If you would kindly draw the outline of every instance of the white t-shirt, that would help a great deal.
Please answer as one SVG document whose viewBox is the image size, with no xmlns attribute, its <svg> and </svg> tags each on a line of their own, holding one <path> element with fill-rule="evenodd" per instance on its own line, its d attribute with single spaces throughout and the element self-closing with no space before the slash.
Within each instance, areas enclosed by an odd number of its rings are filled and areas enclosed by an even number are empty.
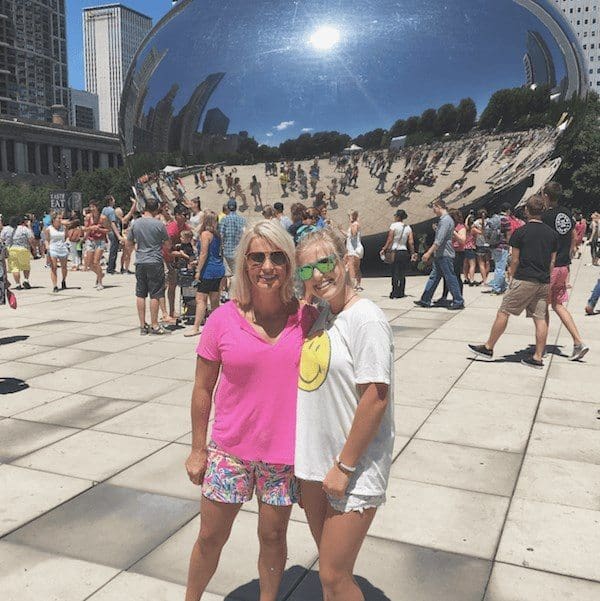
<svg viewBox="0 0 600 601">
<path fill-rule="evenodd" d="M 407 241 L 409 236 L 412 231 L 411 227 L 400 222 L 395 222 L 390 225 L 390 230 L 394 232 L 393 241 L 391 249 L 394 250 L 408 250 L 407 245 Z"/>
<path fill-rule="evenodd" d="M 382 310 L 370 300 L 361 299 L 335 317 L 327 306 L 323 309 L 303 346 L 300 370 L 296 433 L 295 472 L 300 479 L 322 482 L 342 449 L 350 432 L 359 402 L 357 385 L 375 382 L 389 384 L 388 404 L 377 434 L 359 461 L 356 472 L 351 478 L 347 492 L 360 495 L 377 496 L 385 493 L 391 465 L 394 440 L 393 395 L 393 342 L 392 331 Z"/>
</svg>

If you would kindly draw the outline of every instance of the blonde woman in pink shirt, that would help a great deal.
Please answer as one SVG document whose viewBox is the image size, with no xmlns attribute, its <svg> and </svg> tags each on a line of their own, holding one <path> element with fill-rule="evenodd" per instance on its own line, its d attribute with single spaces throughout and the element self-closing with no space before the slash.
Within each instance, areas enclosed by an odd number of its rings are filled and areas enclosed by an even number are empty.
<svg viewBox="0 0 600 601">
<path fill-rule="evenodd" d="M 221 552 L 243 503 L 250 501 L 255 490 L 259 504 L 258 533 L 260 548 L 258 563 L 261 601 L 275 601 L 285 566 L 287 554 L 286 533 L 293 502 L 297 502 L 297 488 L 293 469 L 298 375 L 302 344 L 315 316 L 312 307 L 301 307 L 293 295 L 294 245 L 290 235 L 275 221 L 262 221 L 245 231 L 237 250 L 236 263 L 238 267 L 233 286 L 232 300 L 215 310 L 207 320 L 198 345 L 196 375 L 192 399 L 192 449 L 186 463 L 189 478 L 194 484 L 202 485 L 201 522 L 199 535 L 193 547 L 189 568 L 186 601 L 199 601 L 216 569 Z M 213 395 L 215 406 L 214 421 L 210 438 L 207 433 Z"/>
</svg>

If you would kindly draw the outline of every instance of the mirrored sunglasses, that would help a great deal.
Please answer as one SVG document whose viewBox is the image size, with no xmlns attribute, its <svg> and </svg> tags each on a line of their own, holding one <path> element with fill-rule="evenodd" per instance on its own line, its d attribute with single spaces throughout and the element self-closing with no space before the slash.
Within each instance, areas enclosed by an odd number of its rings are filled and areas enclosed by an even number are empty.
<svg viewBox="0 0 600 601">
<path fill-rule="evenodd" d="M 297 268 L 298 277 L 303 281 L 309 281 L 313 276 L 315 267 L 320 273 L 325 274 L 330 273 L 336 267 L 336 255 L 332 254 L 313 263 L 306 264 Z"/>
<path fill-rule="evenodd" d="M 262 266 L 268 257 L 273 265 L 277 266 L 281 266 L 287 264 L 287 255 L 282 251 L 276 251 L 272 252 L 251 252 L 246 254 L 246 257 L 249 263 L 253 266 Z"/>
</svg>

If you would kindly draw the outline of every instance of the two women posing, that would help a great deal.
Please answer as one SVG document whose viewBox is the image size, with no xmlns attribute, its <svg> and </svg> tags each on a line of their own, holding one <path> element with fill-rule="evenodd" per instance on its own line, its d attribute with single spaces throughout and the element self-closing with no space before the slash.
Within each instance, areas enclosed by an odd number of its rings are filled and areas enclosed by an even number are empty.
<svg viewBox="0 0 600 601">
<path fill-rule="evenodd" d="M 286 533 L 293 503 L 301 499 L 319 552 L 321 581 L 326 601 L 363 601 L 363 596 L 352 575 L 356 558 L 378 507 L 384 503 L 394 441 L 392 382 L 393 344 L 391 330 L 382 311 L 372 301 L 361 299 L 349 281 L 345 242 L 327 228 L 305 235 L 295 252 L 292 238 L 276 222 L 261 222 L 245 232 L 237 251 L 238 274 L 231 301 L 211 313 L 199 341 L 195 384 L 192 400 L 193 444 L 186 466 L 191 481 L 202 486 L 201 527 L 191 555 L 186 601 L 199 601 L 213 574 L 238 512 L 256 491 L 259 503 L 258 521 L 260 601 L 275 601 L 287 557 Z M 306 286 L 306 295 L 326 301 L 327 307 L 319 313 L 313 306 L 301 305 L 293 296 L 295 272 Z M 207 430 L 214 392 L 215 416 L 210 438 Z"/>
</svg>

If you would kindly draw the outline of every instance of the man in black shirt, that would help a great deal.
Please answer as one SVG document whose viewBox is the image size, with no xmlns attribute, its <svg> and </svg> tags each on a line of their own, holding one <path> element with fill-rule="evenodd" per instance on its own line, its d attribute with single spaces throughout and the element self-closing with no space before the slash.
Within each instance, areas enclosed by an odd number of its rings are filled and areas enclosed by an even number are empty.
<svg viewBox="0 0 600 601">
<path fill-rule="evenodd" d="M 549 182 L 543 188 L 542 193 L 547 209 L 542 216 L 542 221 L 556 232 L 559 237 L 559 249 L 557 255 L 556 263 L 551 275 L 549 303 L 573 338 L 573 351 L 569 359 L 573 361 L 580 359 L 589 351 L 589 347 L 585 345 L 570 313 L 564 305 L 568 299 L 567 287 L 569 276 L 569 267 L 577 245 L 577 238 L 574 221 L 570 210 L 560 205 L 559 202 L 562 196 L 562 186 L 556 182 Z"/>
<path fill-rule="evenodd" d="M 512 256 L 509 271 L 509 289 L 502 302 L 486 343 L 479 345 L 470 344 L 469 348 L 478 356 L 487 360 L 492 360 L 494 346 L 506 329 L 510 315 L 520 315 L 525 309 L 528 317 L 533 318 L 535 329 L 535 353 L 521 360 L 524 365 L 539 369 L 543 368 L 543 357 L 548 331 L 547 317 L 550 276 L 559 247 L 558 234 L 541 221 L 541 216 L 544 209 L 544 201 L 540 195 L 534 195 L 527 200 L 526 211 L 528 221 L 526 225 L 516 230 L 511 237 L 509 243 L 512 248 Z"/>
</svg>

